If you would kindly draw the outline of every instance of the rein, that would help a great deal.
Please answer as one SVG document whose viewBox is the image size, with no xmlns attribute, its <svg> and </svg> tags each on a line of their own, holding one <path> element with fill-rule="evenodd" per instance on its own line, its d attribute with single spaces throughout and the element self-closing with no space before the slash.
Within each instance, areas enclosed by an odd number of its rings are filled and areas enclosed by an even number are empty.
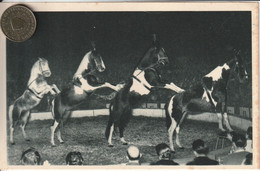
<svg viewBox="0 0 260 171">
<path fill-rule="evenodd" d="M 27 89 L 32 93 L 39 99 L 42 99 L 42 97 L 39 97 L 33 90 L 28 87 Z"/>
</svg>

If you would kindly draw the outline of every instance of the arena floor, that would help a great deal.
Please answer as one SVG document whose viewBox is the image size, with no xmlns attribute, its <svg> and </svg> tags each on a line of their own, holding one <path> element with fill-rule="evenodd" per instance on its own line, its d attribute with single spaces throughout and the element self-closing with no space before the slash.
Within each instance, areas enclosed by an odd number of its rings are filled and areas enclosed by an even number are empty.
<svg viewBox="0 0 260 171">
<path fill-rule="evenodd" d="M 22 152 L 30 147 L 36 148 L 40 153 L 44 162 L 44 160 L 48 160 L 51 165 L 65 165 L 65 160 L 66 154 L 72 151 L 77 151 L 81 152 L 84 159 L 84 165 L 111 165 L 123 163 L 127 161 L 126 157 L 126 150 L 128 146 L 121 145 L 118 136 L 113 140 L 115 146 L 112 148 L 108 147 L 104 134 L 106 126 L 108 120 L 108 116 L 97 116 L 99 117 L 72 118 L 64 125 L 63 136 L 65 143 L 60 145 L 56 139 L 57 147 L 51 147 L 50 140 L 50 126 L 52 122 L 51 120 L 39 121 L 31 121 L 26 128 L 27 133 L 30 137 L 31 141 L 27 142 L 23 140 L 22 135 L 20 130 L 17 130 L 14 135 L 15 145 L 11 145 L 8 141 L 8 165 L 19 165 L 19 162 Z M 140 148 L 141 153 L 143 154 L 142 161 L 148 163 L 158 160 L 154 146 L 165 141 L 168 145 L 168 137 L 164 118 L 154 118 L 139 116 L 134 116 L 131 120 L 125 131 L 125 139 Z M 176 149 L 175 158 L 179 159 L 181 158 L 194 157 L 191 148 L 191 143 L 196 139 L 202 139 L 207 143 L 211 150 L 213 150 L 216 142 L 217 136 L 218 124 L 191 120 L 186 120 L 182 126 L 180 137 L 181 140 L 185 149 Z M 227 142 L 226 145 L 230 145 Z"/>
</svg>

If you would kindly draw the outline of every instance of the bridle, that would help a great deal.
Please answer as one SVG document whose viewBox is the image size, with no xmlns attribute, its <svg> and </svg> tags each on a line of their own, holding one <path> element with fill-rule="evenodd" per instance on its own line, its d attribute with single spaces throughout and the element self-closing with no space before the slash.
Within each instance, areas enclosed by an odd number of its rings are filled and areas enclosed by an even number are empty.
<svg viewBox="0 0 260 171">
<path fill-rule="evenodd" d="M 42 63 L 44 62 L 40 60 L 39 63 L 39 69 L 42 75 L 43 75 L 47 72 L 49 72 L 49 69 L 47 69 L 43 70 Z"/>
<path fill-rule="evenodd" d="M 147 89 L 148 89 L 150 92 L 151 88 L 141 81 L 138 77 L 140 74 L 146 70 L 151 69 L 155 71 L 157 71 L 153 68 L 156 67 L 158 65 L 162 64 L 163 62 L 161 61 L 168 60 L 168 57 L 166 56 L 160 56 L 158 51 L 157 56 L 157 60 L 158 58 L 157 62 L 141 70 L 140 71 L 139 73 L 134 75 L 133 73 L 132 78 L 133 78 L 140 83 Z M 163 48 L 162 50 L 164 51 Z"/>
<path fill-rule="evenodd" d="M 240 69 L 239 63 L 237 59 L 235 61 L 235 65 L 233 70 L 234 70 L 235 73 L 237 69 L 237 73 L 240 80 L 241 78 L 239 77 L 248 77 L 249 75 L 246 71 L 246 70 L 241 74 L 239 69 Z M 245 67 L 244 65 L 243 67 Z"/>
<path fill-rule="evenodd" d="M 143 69 L 136 75 L 134 76 L 136 77 L 146 70 L 149 69 L 154 69 L 154 66 L 155 68 L 158 64 L 159 65 L 163 63 L 160 61 L 168 60 L 168 57 L 166 56 L 160 56 L 158 51 L 157 55 L 157 59 L 158 59 L 156 63 L 152 64 L 149 66 Z M 162 47 L 162 49 L 164 52 L 165 53 L 164 49 Z"/>
</svg>

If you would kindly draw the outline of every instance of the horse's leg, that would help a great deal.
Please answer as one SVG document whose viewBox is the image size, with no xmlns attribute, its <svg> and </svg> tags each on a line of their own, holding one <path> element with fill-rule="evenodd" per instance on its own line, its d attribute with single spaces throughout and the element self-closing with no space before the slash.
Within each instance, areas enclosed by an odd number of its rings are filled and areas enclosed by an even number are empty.
<svg viewBox="0 0 260 171">
<path fill-rule="evenodd" d="M 13 139 L 14 128 L 13 115 L 13 111 L 14 105 L 11 105 L 9 108 L 9 122 L 10 136 L 10 142 L 13 146 L 15 143 Z"/>
<path fill-rule="evenodd" d="M 233 130 L 230 125 L 229 122 L 226 108 L 226 103 L 223 102 L 222 105 L 222 111 L 224 118 L 225 125 L 229 132 L 232 132 Z"/>
<path fill-rule="evenodd" d="M 176 128 L 177 123 L 176 122 L 172 117 L 171 120 L 171 124 L 169 128 L 168 129 L 168 135 L 169 139 L 170 147 L 172 151 L 175 151 L 173 141 L 173 134 Z"/>
<path fill-rule="evenodd" d="M 26 133 L 25 130 L 26 125 L 29 119 L 30 114 L 30 110 L 23 112 L 21 117 L 22 121 L 21 119 L 22 122 L 20 126 L 20 127 L 22 131 L 23 136 L 26 141 L 30 141 L 30 139 L 28 138 Z"/>
<path fill-rule="evenodd" d="M 176 143 L 179 148 L 184 149 L 184 148 L 181 144 L 179 139 L 180 127 L 183 121 L 186 117 L 187 113 L 185 110 L 183 113 L 183 115 L 176 129 Z"/>
<path fill-rule="evenodd" d="M 57 119 L 54 119 L 54 122 L 52 126 L 50 127 L 51 131 L 51 144 L 52 146 L 56 146 L 54 139 L 54 137 L 55 131 L 59 124 L 60 123 L 55 120 Z"/>
<path fill-rule="evenodd" d="M 125 126 L 120 125 L 119 127 L 120 137 L 120 141 L 121 141 L 123 145 L 128 145 L 128 142 L 126 142 L 123 135 L 124 127 Z"/>
<path fill-rule="evenodd" d="M 113 123 L 110 127 L 109 135 L 108 140 L 108 145 L 109 147 L 113 147 L 114 145 L 112 143 L 112 138 L 114 129 L 114 125 Z"/>
<path fill-rule="evenodd" d="M 223 117 L 221 111 L 221 106 L 222 108 L 221 103 L 217 103 L 216 108 L 217 115 L 218 117 L 219 129 L 223 132 L 225 132 L 225 129 L 223 127 Z"/>
<path fill-rule="evenodd" d="M 225 132 L 225 129 L 223 127 L 223 118 L 221 113 L 217 113 L 218 118 L 219 128 L 221 131 Z"/>
<path fill-rule="evenodd" d="M 57 129 L 57 133 L 56 131 L 57 135 L 57 137 L 60 143 L 61 144 L 65 143 L 64 142 L 62 138 L 61 137 L 61 132 L 60 125 Z"/>
<path fill-rule="evenodd" d="M 70 116 L 71 115 L 71 111 L 70 110 L 66 110 L 68 111 L 65 111 L 62 119 L 60 124 L 59 125 L 56 132 L 57 134 L 57 138 L 62 145 L 64 142 L 62 138 L 61 137 L 61 129 L 63 129 L 63 125 L 66 120 L 67 122 L 67 120 Z"/>
<path fill-rule="evenodd" d="M 225 124 L 229 132 L 232 132 L 233 130 L 230 125 L 229 122 L 227 113 L 225 112 L 223 116 L 224 116 L 224 118 Z"/>
</svg>

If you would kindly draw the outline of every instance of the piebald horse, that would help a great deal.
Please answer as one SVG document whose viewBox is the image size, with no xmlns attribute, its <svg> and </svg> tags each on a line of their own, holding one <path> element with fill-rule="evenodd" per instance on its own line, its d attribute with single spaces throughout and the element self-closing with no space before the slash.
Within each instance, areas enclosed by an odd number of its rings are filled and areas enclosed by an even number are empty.
<svg viewBox="0 0 260 171">
<path fill-rule="evenodd" d="M 163 83 L 160 76 L 159 72 L 169 61 L 165 51 L 159 44 L 154 34 L 152 46 L 148 49 L 144 56 L 140 61 L 129 79 L 122 89 L 118 92 L 110 105 L 110 112 L 109 119 L 105 133 L 106 138 L 108 142 L 108 146 L 113 148 L 112 139 L 112 135 L 115 128 L 119 128 L 120 140 L 124 145 L 129 144 L 124 140 L 123 132 L 126 126 L 130 119 L 132 112 L 133 107 L 139 103 L 142 97 L 149 94 L 153 88 L 166 88 L 175 91 L 179 92 L 184 91 L 172 83 L 168 84 Z"/>
<path fill-rule="evenodd" d="M 240 83 L 243 83 L 248 77 L 247 72 L 239 52 L 235 52 L 235 58 L 234 58 L 220 66 L 218 66 L 213 70 L 202 78 L 201 84 L 194 86 L 190 89 L 183 92 L 175 95 L 170 99 L 169 103 L 165 105 L 166 115 L 166 123 L 168 131 L 169 141 L 171 150 L 174 151 L 173 138 L 173 134 L 176 130 L 176 143 L 178 147 L 183 148 L 179 140 L 180 126 L 183 121 L 188 114 L 198 114 L 204 112 L 212 112 L 217 114 L 218 118 L 219 128 L 222 131 L 226 131 L 223 127 L 223 121 L 222 116 L 224 116 L 224 122 L 226 127 L 229 131 L 233 131 L 229 123 L 228 118 L 226 106 L 227 98 L 227 86 L 229 79 L 231 75 L 236 75 L 238 78 Z"/>
<path fill-rule="evenodd" d="M 95 72 L 102 72 L 106 69 L 103 61 L 101 56 L 98 52 L 92 43 L 92 49 L 84 57 L 77 71 L 74 76 L 74 80 L 73 85 L 69 86 L 61 91 L 61 93 L 55 97 L 52 102 L 52 114 L 54 118 L 53 126 L 52 124 L 51 129 L 51 145 L 55 147 L 54 135 L 56 130 L 57 137 L 60 143 L 64 142 L 61 137 L 60 124 L 67 120 L 70 116 L 73 109 L 74 108 L 84 102 L 86 102 L 89 100 L 88 98 L 95 90 L 106 87 L 110 88 L 116 91 L 118 91 L 121 85 L 114 86 L 109 83 L 99 83 Z"/>
<path fill-rule="evenodd" d="M 15 125 L 19 124 L 23 134 L 24 139 L 28 141 L 29 141 L 29 139 L 26 134 L 25 131 L 25 127 L 30 117 L 30 110 L 37 106 L 40 102 L 44 96 L 46 94 L 50 92 L 53 96 L 59 93 L 60 91 L 56 86 L 55 84 L 49 86 L 45 78 L 51 76 L 51 72 L 47 60 L 43 58 L 39 58 L 33 65 L 32 67 L 30 76 L 29 80 L 27 84 L 27 88 L 24 92 L 23 95 L 16 99 L 14 103 L 9 107 L 9 111 L 10 133 L 10 140 L 11 144 L 15 144 L 13 137 L 13 136 Z"/>
</svg>

